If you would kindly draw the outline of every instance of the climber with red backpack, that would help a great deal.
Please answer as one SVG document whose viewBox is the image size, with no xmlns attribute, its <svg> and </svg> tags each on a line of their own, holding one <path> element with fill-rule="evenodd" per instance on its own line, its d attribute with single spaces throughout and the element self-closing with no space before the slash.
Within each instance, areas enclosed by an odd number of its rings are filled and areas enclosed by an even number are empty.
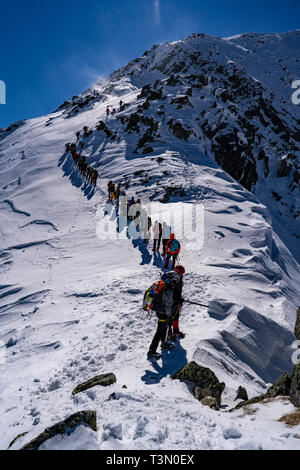
<svg viewBox="0 0 300 470">
<path fill-rule="evenodd" d="M 175 238 L 175 233 L 171 234 L 170 239 L 167 243 L 166 248 L 166 252 L 167 254 L 165 263 L 164 268 L 167 269 L 169 265 L 169 262 L 172 256 L 172 269 L 174 269 L 176 264 L 177 258 L 180 252 L 181 248 L 180 242 Z"/>
<path fill-rule="evenodd" d="M 154 310 L 158 318 L 158 322 L 157 329 L 147 354 L 148 359 L 153 358 L 158 360 L 162 355 L 156 352 L 158 346 L 161 341 L 161 351 L 167 351 L 175 348 L 174 346 L 167 341 L 168 328 L 169 328 L 171 321 L 174 302 L 173 298 L 175 287 L 180 278 L 179 274 L 173 271 L 173 275 L 169 276 L 165 281 L 161 280 L 151 286 L 146 292 L 144 297 L 143 308 L 148 311 L 150 310 Z"/>
<path fill-rule="evenodd" d="M 185 268 L 180 265 L 175 267 L 174 271 L 179 275 L 179 279 L 174 288 L 173 295 L 172 318 L 172 325 L 170 325 L 168 333 L 168 340 L 173 341 L 177 339 L 183 339 L 185 336 L 185 334 L 179 330 L 179 319 L 183 303 L 186 302 L 182 296 L 183 284 L 183 277 L 185 273 Z M 168 273 L 164 273 L 162 276 L 162 280 L 165 281 L 173 272 L 172 270 Z"/>
</svg>

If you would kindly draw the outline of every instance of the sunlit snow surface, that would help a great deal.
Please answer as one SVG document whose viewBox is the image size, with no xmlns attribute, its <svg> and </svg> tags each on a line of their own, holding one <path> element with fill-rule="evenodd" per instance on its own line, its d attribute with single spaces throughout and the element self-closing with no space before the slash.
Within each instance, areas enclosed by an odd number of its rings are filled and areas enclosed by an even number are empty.
<svg viewBox="0 0 300 470">
<path fill-rule="evenodd" d="M 252 406 L 250 412 L 224 413 L 234 405 L 235 392 L 239 385 L 245 386 L 250 397 L 262 392 L 286 370 L 290 372 L 295 314 L 298 305 L 299 267 L 290 253 L 269 225 L 271 219 L 267 209 L 204 154 L 198 144 L 187 144 L 174 137 L 148 156 L 133 155 L 131 137 L 122 133 L 120 124 L 111 118 L 107 122 L 108 127 L 119 131 L 120 141 L 113 142 L 96 133 L 89 139 L 83 152 L 94 167 L 101 163 L 101 178 L 95 192 L 83 182 L 71 160 L 64 152 L 66 142 L 76 140 L 75 133 L 85 125 L 94 130 L 100 119 L 104 120 L 107 103 L 117 108 L 120 98 L 129 105 L 123 115 L 136 110 L 140 89 L 125 77 L 119 79 L 117 88 L 89 110 L 69 119 L 60 111 L 52 115 L 51 125 L 44 127 L 50 116 L 29 121 L 0 141 L 1 170 L 0 191 L 1 234 L 0 275 L 0 410 L 1 414 L 0 447 L 4 450 L 18 433 L 29 432 L 11 448 L 18 449 L 46 428 L 79 410 L 90 409 L 97 411 L 99 433 L 95 433 L 81 425 L 69 436 L 59 436 L 43 444 L 42 449 L 284 449 L 299 448 L 300 426 L 290 429 L 277 419 L 294 409 L 291 403 L 279 398 L 270 403 Z M 176 346 L 176 351 L 167 353 L 156 363 L 147 361 L 146 354 L 156 327 L 156 318 L 149 319 L 141 308 L 143 293 L 160 275 L 163 259 L 141 244 L 127 238 L 108 240 L 97 238 L 97 228 L 103 219 L 108 180 L 123 181 L 129 177 L 128 196 L 137 195 L 150 208 L 150 196 L 164 186 L 177 186 L 186 189 L 186 197 L 164 204 L 166 211 L 187 204 L 204 205 L 204 245 L 191 246 L 189 241 L 183 240 L 180 261 L 186 268 L 184 298 L 209 305 L 209 309 L 186 304 L 182 311 L 181 328 L 188 335 Z M 221 412 L 214 412 L 195 400 L 184 384 L 170 379 L 170 375 L 192 360 L 211 368 L 226 385 Z M 76 385 L 96 375 L 114 371 L 118 383 L 107 388 L 97 387 L 74 397 L 70 394 Z M 147 183 L 134 172 L 145 170 L 152 179 Z M 117 222 L 112 213 L 105 218 L 117 228 Z M 117 399 L 107 400 L 114 391 Z M 106 83 L 97 88 L 104 90 Z"/>
</svg>

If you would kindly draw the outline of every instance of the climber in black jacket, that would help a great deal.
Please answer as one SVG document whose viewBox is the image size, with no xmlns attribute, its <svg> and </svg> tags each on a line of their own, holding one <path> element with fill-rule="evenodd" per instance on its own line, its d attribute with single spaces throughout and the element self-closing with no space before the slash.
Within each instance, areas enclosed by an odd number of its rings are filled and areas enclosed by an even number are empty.
<svg viewBox="0 0 300 470">
<path fill-rule="evenodd" d="M 167 342 L 167 337 L 168 329 L 172 321 L 171 319 L 172 317 L 174 302 L 174 289 L 180 277 L 178 273 L 174 272 L 173 271 L 173 275 L 166 279 L 164 289 L 160 293 L 155 296 L 153 303 L 153 309 L 156 313 L 158 320 L 157 330 L 150 346 L 147 356 L 148 358 L 152 358 L 159 359 L 161 356 L 156 350 L 161 340 L 161 347 L 163 351 L 170 350 L 175 347 Z"/>
</svg>

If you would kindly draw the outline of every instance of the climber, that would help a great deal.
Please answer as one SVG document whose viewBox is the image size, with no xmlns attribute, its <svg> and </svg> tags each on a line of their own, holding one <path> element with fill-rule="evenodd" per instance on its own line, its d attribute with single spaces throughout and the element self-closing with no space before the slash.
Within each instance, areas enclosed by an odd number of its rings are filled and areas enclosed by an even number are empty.
<svg viewBox="0 0 300 470">
<path fill-rule="evenodd" d="M 162 224 L 157 221 L 155 221 L 155 223 L 153 227 L 154 240 L 153 251 L 159 251 L 162 237 Z"/>
<path fill-rule="evenodd" d="M 111 198 L 112 191 L 113 193 L 115 190 L 115 186 L 112 181 L 109 181 L 107 188 L 108 186 L 108 196 L 110 200 Z"/>
<path fill-rule="evenodd" d="M 116 193 L 115 184 L 112 184 L 110 194 L 110 199 L 114 204 L 116 197 Z"/>
<path fill-rule="evenodd" d="M 92 182 L 93 171 L 94 171 L 92 167 L 90 166 L 88 166 L 87 173 L 87 180 L 90 182 Z"/>
<path fill-rule="evenodd" d="M 92 168 L 91 177 L 91 183 L 95 186 L 97 186 L 97 182 L 99 175 L 97 170 L 93 169 Z"/>
<path fill-rule="evenodd" d="M 76 151 L 72 151 L 72 155 L 71 153 L 74 162 L 77 163 L 78 163 L 79 157 L 78 153 Z"/>
<path fill-rule="evenodd" d="M 131 213 L 131 209 L 130 211 L 131 207 L 132 207 L 136 204 L 135 201 L 134 197 L 132 196 L 127 205 L 127 211 L 128 217 L 128 221 L 132 221 L 133 219 L 133 215 Z"/>
<path fill-rule="evenodd" d="M 170 259 L 172 256 L 172 269 L 176 268 L 175 267 L 176 261 L 181 249 L 180 241 L 176 240 L 176 239 L 174 234 L 171 234 L 170 239 L 167 243 L 166 250 L 167 255 L 164 267 L 166 269 L 168 268 Z"/>
<path fill-rule="evenodd" d="M 70 145 L 72 145 L 70 143 L 66 143 L 65 145 L 65 149 L 66 153 L 69 153 L 70 149 Z"/>
<path fill-rule="evenodd" d="M 179 330 L 179 319 L 182 307 L 184 300 L 182 297 L 183 283 L 183 277 L 185 273 L 185 269 L 182 265 L 175 266 L 175 272 L 179 275 L 179 279 L 174 288 L 173 296 L 172 317 L 172 324 L 169 329 L 168 336 L 168 340 L 184 339 L 185 334 Z M 163 280 L 174 271 L 171 271 L 170 272 L 162 276 L 162 280 Z"/>
<path fill-rule="evenodd" d="M 171 227 L 166 224 L 166 222 L 163 222 L 162 229 L 163 247 L 163 256 L 167 255 L 166 254 L 166 250 L 167 244 L 170 239 L 171 231 Z"/>
<path fill-rule="evenodd" d="M 122 100 L 121 99 L 119 103 L 120 111 L 120 113 L 123 109 L 124 104 Z"/>
<path fill-rule="evenodd" d="M 162 351 L 167 351 L 175 348 L 173 345 L 167 342 L 167 338 L 168 328 L 171 321 L 172 313 L 174 290 L 176 285 L 179 281 L 179 277 L 178 273 L 174 272 L 173 275 L 166 279 L 164 287 L 154 298 L 152 308 L 156 313 L 158 320 L 157 330 L 155 334 L 149 349 L 147 356 L 149 358 L 153 358 L 158 359 L 162 356 L 156 351 L 160 341 Z"/>
<path fill-rule="evenodd" d="M 115 115 L 116 114 L 116 110 L 117 109 L 113 108 L 112 113 L 112 115 Z"/>
<path fill-rule="evenodd" d="M 119 183 L 115 191 L 115 196 L 117 203 L 119 202 L 119 198 L 121 194 L 121 187 Z"/>
<path fill-rule="evenodd" d="M 107 106 L 106 109 L 106 114 L 108 118 L 110 114 L 109 106 Z"/>
</svg>

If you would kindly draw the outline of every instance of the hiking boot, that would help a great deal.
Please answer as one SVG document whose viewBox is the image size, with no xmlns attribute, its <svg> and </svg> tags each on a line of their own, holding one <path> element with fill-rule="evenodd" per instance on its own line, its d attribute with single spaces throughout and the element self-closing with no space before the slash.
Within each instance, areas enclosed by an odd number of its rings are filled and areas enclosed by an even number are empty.
<svg viewBox="0 0 300 470">
<path fill-rule="evenodd" d="M 155 359 L 159 359 L 161 358 L 161 354 L 160 354 L 156 352 L 149 351 L 147 354 L 147 358 L 149 359 L 153 358 Z"/>
<path fill-rule="evenodd" d="M 175 342 L 177 338 L 175 334 L 174 336 L 174 333 L 169 333 L 168 336 L 168 341 L 174 342 L 174 340 Z"/>
<path fill-rule="evenodd" d="M 185 334 L 179 330 L 174 330 L 173 332 L 173 336 L 175 336 L 177 338 L 181 339 L 185 338 Z"/>
<path fill-rule="evenodd" d="M 161 347 L 162 351 L 167 351 L 175 349 L 175 346 L 172 344 L 167 343 L 169 342 L 166 342 L 162 343 Z"/>
</svg>

